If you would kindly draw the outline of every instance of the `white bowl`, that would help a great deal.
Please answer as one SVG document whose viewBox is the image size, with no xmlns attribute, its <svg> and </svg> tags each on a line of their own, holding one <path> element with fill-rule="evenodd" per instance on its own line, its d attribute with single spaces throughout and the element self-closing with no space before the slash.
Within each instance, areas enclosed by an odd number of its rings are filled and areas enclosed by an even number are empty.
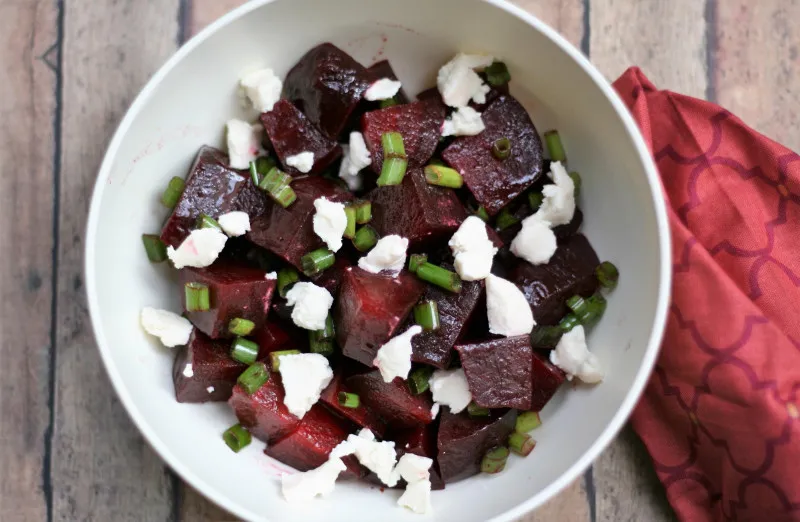
<svg viewBox="0 0 800 522">
<path fill-rule="evenodd" d="M 159 70 L 132 105 L 111 142 L 95 186 L 88 225 L 86 260 L 87 288 L 91 317 L 100 350 L 114 387 L 137 426 L 157 452 L 183 479 L 220 506 L 245 519 L 280 521 L 420 521 L 511 520 L 540 505 L 578 477 L 615 436 L 636 403 L 654 364 L 664 327 L 670 279 L 670 245 L 664 204 L 655 167 L 635 124 L 609 85 L 579 52 L 538 19 L 501 0 L 255 0 L 225 16 L 189 42 Z M 235 93 L 238 75 L 252 66 L 269 66 L 282 76 L 309 48 L 326 40 L 335 43 L 366 65 L 387 57 L 411 95 L 434 84 L 436 70 L 458 51 L 486 52 L 505 59 L 513 76 L 512 91 L 528 108 L 539 130 L 560 129 L 571 163 L 583 175 L 581 205 L 585 213 L 584 230 L 602 259 L 614 260 L 623 275 L 602 322 L 591 334 L 590 346 L 607 368 L 607 379 L 597 387 L 565 386 L 542 412 L 544 423 L 535 433 L 539 445 L 527 459 L 512 458 L 503 474 L 470 478 L 433 494 L 434 513 L 423 517 L 396 507 L 397 491 L 381 492 L 364 484 L 339 484 L 331 497 L 300 506 L 287 504 L 281 497 L 276 476 L 286 467 L 262 454 L 263 443 L 255 442 L 241 454 L 234 454 L 222 443 L 221 432 L 236 420 L 225 404 L 189 405 L 176 403 L 170 374 L 174 355 L 140 330 L 137 313 L 146 305 L 179 310 L 179 291 L 167 266 L 152 266 L 144 256 L 139 234 L 158 231 L 166 213 L 157 198 L 171 176 L 183 176 L 201 144 L 221 145 L 225 120 L 243 114 Z"/>
</svg>

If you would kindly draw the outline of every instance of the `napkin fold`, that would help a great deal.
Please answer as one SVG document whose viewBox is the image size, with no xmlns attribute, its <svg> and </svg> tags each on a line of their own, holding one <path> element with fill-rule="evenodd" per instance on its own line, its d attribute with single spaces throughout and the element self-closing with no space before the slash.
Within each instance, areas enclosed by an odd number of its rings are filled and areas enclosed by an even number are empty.
<svg viewBox="0 0 800 522">
<path fill-rule="evenodd" d="M 645 444 L 672 506 L 682 521 L 699 522 L 713 520 L 762 521 L 800 521 L 800 264 L 800 156 L 751 129 L 725 109 L 708 102 L 656 88 L 638 68 L 630 68 L 613 84 L 637 121 L 655 159 L 667 200 L 673 251 L 673 295 L 663 347 L 657 366 L 630 422 Z"/>
</svg>

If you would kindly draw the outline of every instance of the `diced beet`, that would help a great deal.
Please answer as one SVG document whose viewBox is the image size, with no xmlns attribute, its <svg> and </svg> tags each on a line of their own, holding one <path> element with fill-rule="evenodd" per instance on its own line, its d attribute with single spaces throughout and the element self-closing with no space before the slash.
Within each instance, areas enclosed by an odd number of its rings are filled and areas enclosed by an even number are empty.
<svg viewBox="0 0 800 522">
<path fill-rule="evenodd" d="M 456 346 L 473 399 L 478 405 L 488 408 L 515 408 L 525 410 L 530 409 L 531 400 L 533 356 L 529 336 L 525 335 Z"/>
<path fill-rule="evenodd" d="M 368 112 L 381 109 L 381 101 L 369 101 L 362 98 L 354 111 L 350 115 L 348 122 L 342 133 L 342 141 L 347 141 L 345 134 L 354 131 L 361 131 L 361 123 L 363 115 Z M 388 60 L 384 60 L 374 64 L 366 70 L 368 78 L 367 88 L 380 79 L 386 78 L 397 81 L 398 79 Z M 410 101 L 402 87 L 395 97 L 398 104 L 405 104 Z M 368 178 L 364 181 L 373 181 L 374 178 Z"/>
<path fill-rule="evenodd" d="M 269 444 L 265 450 L 266 454 L 300 471 L 306 471 L 317 468 L 326 462 L 333 448 L 346 439 L 349 433 L 345 422 L 328 411 L 320 404 L 316 404 L 307 412 L 294 431 Z M 354 459 L 343 459 L 348 467 L 347 471 L 343 472 L 341 476 L 362 476 L 362 470 L 358 464 L 353 462 Z"/>
<path fill-rule="evenodd" d="M 235 361 L 229 357 L 230 345 L 229 341 L 217 341 L 213 340 L 195 328 L 188 343 L 177 352 L 172 373 L 177 402 L 194 403 L 200 403 L 212 401 L 224 401 L 228 400 L 238 377 L 248 366 Z M 186 367 L 191 365 L 190 377 L 185 374 Z"/>
<path fill-rule="evenodd" d="M 372 203 L 373 219 L 371 224 L 381 236 L 396 234 L 408 238 L 410 246 L 414 247 L 443 239 L 456 231 L 467 215 L 463 206 L 452 189 L 438 187 L 428 184 L 421 168 L 408 171 L 401 185 L 377 187 L 366 196 Z"/>
<path fill-rule="evenodd" d="M 286 172 L 294 176 L 304 175 L 299 170 L 286 164 L 286 158 L 305 152 L 314 152 L 314 163 L 312 169 L 307 174 L 312 175 L 319 174 L 341 156 L 342 152 L 341 148 L 335 140 L 326 136 L 296 107 L 289 100 L 280 100 L 274 105 L 273 110 L 262 114 L 261 121 L 274 150 Z"/>
<path fill-rule="evenodd" d="M 439 141 L 446 111 L 445 106 L 435 100 L 424 100 L 373 111 L 366 113 L 362 119 L 362 131 L 368 148 L 372 155 L 372 169 L 377 173 L 381 172 L 383 160 L 382 134 L 389 132 L 398 132 L 402 135 L 409 168 L 420 167 L 424 166 L 432 156 Z"/>
<path fill-rule="evenodd" d="M 296 105 L 300 110 L 330 138 L 336 139 L 339 135 L 371 82 L 367 70 L 345 52 L 330 43 L 323 43 L 308 51 L 287 75 L 284 82 L 283 95 Z"/>
<path fill-rule="evenodd" d="M 246 212 L 251 220 L 266 213 L 274 204 L 267 194 L 256 186 L 248 177 L 246 182 L 241 190 L 237 199 L 233 210 Z"/>
<path fill-rule="evenodd" d="M 435 461 L 437 456 L 437 430 L 434 424 L 411 428 L 395 433 L 392 438 L 395 442 L 395 446 L 399 453 L 398 457 L 405 453 L 409 453 L 424 457 L 431 458 L 434 462 L 430 469 L 430 478 L 433 490 L 439 490 L 444 489 L 445 485 L 441 477 L 439 470 L 438 465 Z"/>
<path fill-rule="evenodd" d="M 358 408 L 348 408 L 341 405 L 338 400 L 338 393 L 351 391 L 342 381 L 342 373 L 338 369 L 334 374 L 334 378 L 328 386 L 322 393 L 320 399 L 331 410 L 352 422 L 361 428 L 368 428 L 379 437 L 383 437 L 386 430 L 386 423 L 362 403 Z"/>
<path fill-rule="evenodd" d="M 434 100 L 441 104 L 444 104 L 441 94 L 438 89 L 439 88 L 435 86 L 429 88 L 422 91 L 417 95 L 417 99 L 422 101 L 429 100 Z"/>
<path fill-rule="evenodd" d="M 550 362 L 547 358 L 535 351 L 534 350 L 532 362 L 532 386 L 531 405 L 529 409 L 533 411 L 540 411 L 554 395 L 560 385 L 565 381 L 566 377 L 565 373 Z"/>
<path fill-rule="evenodd" d="M 286 209 L 278 205 L 273 205 L 269 212 L 251 222 L 251 231 L 246 234 L 247 239 L 260 246 L 267 249 L 300 269 L 302 256 L 308 252 L 324 246 L 323 241 L 313 232 L 314 201 L 320 197 L 325 197 L 331 201 L 344 202 L 352 199 L 352 195 L 345 189 L 330 180 L 320 177 L 309 177 L 295 180 L 291 185 L 297 196 L 297 200 Z"/>
<path fill-rule="evenodd" d="M 168 245 L 176 247 L 183 241 L 196 226 L 199 216 L 203 213 L 215 218 L 224 213 L 238 209 L 237 204 L 238 196 L 248 181 L 243 175 L 229 167 L 227 155 L 215 148 L 204 146 L 199 151 L 186 178 L 184 190 L 172 212 L 162 228 L 161 239 Z"/>
<path fill-rule="evenodd" d="M 433 404 L 429 394 L 413 395 L 408 388 L 406 382 L 399 378 L 389 383 L 385 382 L 378 370 L 364 374 L 352 376 L 346 379 L 346 383 L 370 409 L 384 419 L 391 428 L 408 428 L 431 423 L 433 419 L 431 409 Z"/>
<path fill-rule="evenodd" d="M 334 265 L 328 269 L 312 277 L 311 280 L 317 285 L 326 289 L 335 297 L 341 284 L 344 275 L 344 271 L 353 264 L 345 258 L 337 256 Z"/>
<path fill-rule="evenodd" d="M 277 320 L 273 318 L 268 318 L 262 327 L 254 332 L 252 336 L 253 340 L 259 345 L 259 358 L 266 357 L 269 353 L 283 349 L 294 349 L 287 346 L 292 343 L 293 336 L 288 330 L 295 325 L 287 324 L 283 321 Z"/>
<path fill-rule="evenodd" d="M 386 78 L 391 80 L 398 81 L 398 78 L 391 65 L 389 60 L 382 60 L 374 64 L 367 69 L 367 73 L 369 77 L 370 85 L 376 81 Z M 402 87 L 395 97 L 396 101 L 400 104 L 405 104 L 409 102 L 409 99 Z"/>
<path fill-rule="evenodd" d="M 517 415 L 516 410 L 500 411 L 493 412 L 487 417 L 471 417 L 465 412 L 455 415 L 445 408 L 441 415 L 437 444 L 438 448 L 437 460 L 443 481 L 448 484 L 479 473 L 480 462 L 487 451 L 495 446 L 506 445 L 508 437 L 514 429 Z"/>
<path fill-rule="evenodd" d="M 225 246 L 218 259 L 218 262 L 227 261 L 231 261 L 249 266 L 261 270 L 265 274 L 276 269 L 281 261 L 273 254 L 267 250 L 249 241 L 241 235 L 240 237 L 229 237 L 226 242 Z"/>
<path fill-rule="evenodd" d="M 284 392 L 279 373 L 271 372 L 269 380 L 251 395 L 247 394 L 240 385 L 236 385 L 228 402 L 233 409 L 240 423 L 255 437 L 265 442 L 270 443 L 293 432 L 300 425 L 300 420 L 289 412 L 284 403 Z"/>
<path fill-rule="evenodd" d="M 334 317 L 337 340 L 343 354 L 366 365 L 371 366 L 379 348 L 391 337 L 395 335 L 414 305 L 425 290 L 425 284 L 414 275 L 404 270 L 396 276 L 369 273 L 357 267 L 351 267 L 344 271 L 343 279 L 334 308 Z"/>
<path fill-rule="evenodd" d="M 598 286 L 594 271 L 599 262 L 597 255 L 585 236 L 579 234 L 567 238 L 558 248 L 548 264 L 535 266 L 520 259 L 512 272 L 511 279 L 521 289 L 531 306 L 537 324 L 548 325 L 556 324 L 568 311 L 566 300 L 576 294 L 588 296 L 594 293 Z"/>
<path fill-rule="evenodd" d="M 443 159 L 462 174 L 465 183 L 479 204 L 483 206 L 490 215 L 495 215 L 506 205 L 537 181 L 542 174 L 542 143 L 535 128 L 523 106 L 511 96 L 500 96 L 482 114 L 486 129 L 476 136 L 465 136 L 457 138 L 442 154 Z M 509 139 L 512 145 L 510 156 L 504 160 L 496 159 L 492 153 L 492 146 L 495 141 L 504 137 Z"/>
<path fill-rule="evenodd" d="M 266 279 L 263 271 L 240 264 L 220 261 L 205 268 L 196 268 L 188 267 L 179 271 L 181 285 L 191 282 L 201 283 L 209 286 L 211 307 L 208 311 L 187 312 L 186 316 L 197 328 L 213 338 L 232 337 L 228 330 L 228 323 L 236 317 L 252 321 L 257 329 L 261 328 L 265 322 L 276 284 L 275 280 Z M 184 310 L 186 311 L 185 292 L 181 292 Z"/>
</svg>

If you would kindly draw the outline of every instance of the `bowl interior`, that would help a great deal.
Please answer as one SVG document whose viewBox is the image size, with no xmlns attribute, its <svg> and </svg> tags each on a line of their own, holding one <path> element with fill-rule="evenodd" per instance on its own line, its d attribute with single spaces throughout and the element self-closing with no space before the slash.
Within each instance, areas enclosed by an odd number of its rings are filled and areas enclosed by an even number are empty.
<svg viewBox="0 0 800 522">
<path fill-rule="evenodd" d="M 607 368 L 607 380 L 597 387 L 565 386 L 543 413 L 544 424 L 535 434 L 539 447 L 526 459 L 512 458 L 505 472 L 495 477 L 478 476 L 433 494 L 433 520 L 479 520 L 516 515 L 542 502 L 576 476 L 614 435 L 646 379 L 660 335 L 665 296 L 663 210 L 654 203 L 654 190 L 636 142 L 603 90 L 575 58 L 551 38 L 552 31 L 531 26 L 514 8 L 478 0 L 332 1 L 282 0 L 251 3 L 192 42 L 149 84 L 124 121 L 104 162 L 92 207 L 87 255 L 87 276 L 91 314 L 101 350 L 112 379 L 127 408 L 152 445 L 192 485 L 240 517 L 279 521 L 320 519 L 351 522 L 374 520 L 420 520 L 420 516 L 393 507 L 400 492 L 378 490 L 365 485 L 340 483 L 331 498 L 301 506 L 287 505 L 281 498 L 276 478 L 286 467 L 262 454 L 263 444 L 256 442 L 241 454 L 232 454 L 219 435 L 236 420 L 225 404 L 185 405 L 176 403 L 170 377 L 173 356 L 139 328 L 138 314 L 143 305 L 179 310 L 179 289 L 167 267 L 149 265 L 139 239 L 141 233 L 158 231 L 166 213 L 157 199 L 170 176 L 184 176 L 200 144 L 222 145 L 224 121 L 232 117 L 255 117 L 241 109 L 235 92 L 238 75 L 252 66 L 270 66 L 283 76 L 305 51 L 324 40 L 334 42 L 366 65 L 388 57 L 410 95 L 434 84 L 437 69 L 457 51 L 483 51 L 505 59 L 513 76 L 512 91 L 528 108 L 540 132 L 556 126 L 562 133 L 571 167 L 580 171 L 584 181 L 580 203 L 586 215 L 584 229 L 602 259 L 614 260 L 622 272 L 621 284 L 611 297 L 604 320 L 590 335 L 590 346 Z"/>
</svg>

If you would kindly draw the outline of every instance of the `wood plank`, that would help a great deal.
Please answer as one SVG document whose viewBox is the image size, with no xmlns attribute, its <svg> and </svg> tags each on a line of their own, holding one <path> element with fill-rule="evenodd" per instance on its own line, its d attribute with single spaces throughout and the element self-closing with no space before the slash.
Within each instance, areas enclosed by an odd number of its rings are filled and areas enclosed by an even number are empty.
<svg viewBox="0 0 800 522">
<path fill-rule="evenodd" d="M 248 0 L 186 0 L 187 4 L 185 24 L 185 32 L 187 37 L 191 37 L 217 19 L 231 10 L 244 4 Z"/>
<path fill-rule="evenodd" d="M 46 520 L 49 491 L 45 463 L 49 452 L 51 343 L 53 272 L 54 131 L 57 111 L 55 95 L 57 83 L 55 71 L 41 57 L 58 62 L 58 9 L 55 2 L 0 2 L 0 61 L 4 68 L 3 80 L 0 84 L 0 162 L 6 167 L 0 181 L 0 244 L 5 246 L 5 255 L 0 255 L 0 419 L 0 470 L 0 521 Z"/>
<path fill-rule="evenodd" d="M 557 496 L 533 512 L 526 515 L 519 519 L 518 522 L 589 522 L 591 519 L 591 509 L 587 499 L 587 493 L 583 479 L 579 479 L 568 487 Z"/>
<path fill-rule="evenodd" d="M 584 36 L 585 8 L 583 0 L 510 0 L 515 4 L 533 14 L 556 30 L 576 47 L 580 48 Z"/>
<path fill-rule="evenodd" d="M 758 130 L 794 150 L 800 150 L 800 85 L 800 13 L 800 3 L 796 0 L 772 0 L 764 2 L 753 2 L 746 0 L 717 0 L 714 22 L 715 48 L 711 54 L 714 67 L 712 79 L 718 102 Z"/>
<path fill-rule="evenodd" d="M 104 0 L 97 2 L 65 2 L 62 143 L 62 159 L 60 196 L 57 303 L 57 367 L 55 383 L 55 422 L 52 466 L 53 520 L 71 521 L 76 520 L 169 520 L 172 515 L 173 479 L 160 460 L 143 440 L 113 393 L 95 347 L 83 292 L 83 247 L 86 206 L 103 153 L 113 131 L 133 98 L 150 76 L 176 48 L 178 0 Z"/>
</svg>

